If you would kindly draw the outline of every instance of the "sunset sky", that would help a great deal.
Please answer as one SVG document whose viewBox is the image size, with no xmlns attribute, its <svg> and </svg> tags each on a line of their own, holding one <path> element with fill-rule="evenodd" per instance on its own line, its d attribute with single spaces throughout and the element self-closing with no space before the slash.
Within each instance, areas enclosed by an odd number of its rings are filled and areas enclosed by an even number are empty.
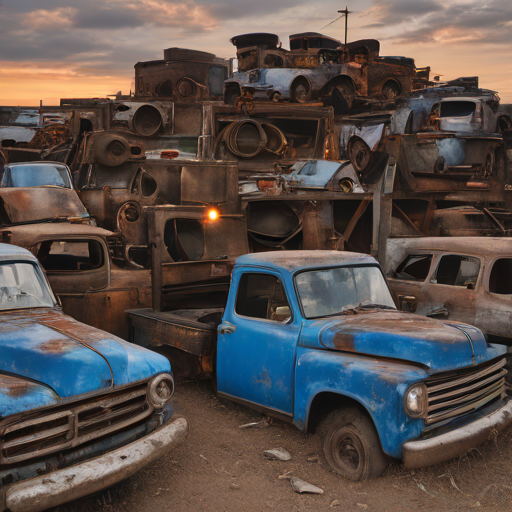
<svg viewBox="0 0 512 512">
<path fill-rule="evenodd" d="M 344 38 L 344 20 L 341 19 L 325 28 L 321 28 L 337 17 L 337 10 L 346 6 L 354 12 L 349 16 L 348 40 L 375 38 L 381 40 L 381 55 L 401 55 L 415 58 L 417 67 L 431 66 L 433 73 L 443 75 L 443 79 L 479 75 L 481 87 L 498 91 L 504 103 L 512 103 L 512 0 L 452 0 L 443 2 L 438 0 L 361 0 L 340 4 L 331 0 L 209 0 L 0 0 L 0 105 L 38 105 L 41 99 L 45 105 L 57 105 L 60 97 L 104 97 L 120 90 L 127 94 L 133 82 L 135 62 L 163 58 L 163 49 L 170 47 L 190 48 L 212 52 L 222 57 L 235 57 L 235 50 L 228 40 L 234 35 L 250 32 L 270 32 L 278 34 L 287 49 L 289 34 L 305 31 L 318 31 L 340 39 Z"/>
</svg>

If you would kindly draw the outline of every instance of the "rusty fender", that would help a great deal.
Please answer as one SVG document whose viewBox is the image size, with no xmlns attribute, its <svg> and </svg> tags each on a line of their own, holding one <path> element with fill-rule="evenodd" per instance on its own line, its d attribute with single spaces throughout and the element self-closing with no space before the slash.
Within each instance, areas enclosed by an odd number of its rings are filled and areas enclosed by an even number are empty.
<svg viewBox="0 0 512 512">
<path fill-rule="evenodd" d="M 5 503 L 0 505 L 1 511 L 8 510 L 12 512 L 38 512 L 99 491 L 108 487 L 130 476 L 154 460 L 161 457 L 183 442 L 188 435 L 189 425 L 187 419 L 181 416 L 175 416 L 159 429 L 145 437 L 118 449 L 80 464 L 42 476 L 11 485 L 4 489 L 5 495 Z"/>
<path fill-rule="evenodd" d="M 508 401 L 505 405 L 496 411 L 465 426 L 443 434 L 425 440 L 409 441 L 403 444 L 403 460 L 405 468 L 410 469 L 433 465 L 453 458 L 475 447 L 491 438 L 495 433 L 503 430 L 512 424 L 512 401 Z"/>
</svg>

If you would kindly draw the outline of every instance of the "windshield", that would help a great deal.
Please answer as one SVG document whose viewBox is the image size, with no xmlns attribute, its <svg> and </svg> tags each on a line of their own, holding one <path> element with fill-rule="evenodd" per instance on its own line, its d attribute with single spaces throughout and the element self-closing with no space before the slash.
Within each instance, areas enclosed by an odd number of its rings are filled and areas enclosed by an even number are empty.
<svg viewBox="0 0 512 512">
<path fill-rule="evenodd" d="M 396 309 L 386 282 L 379 268 L 375 266 L 357 266 L 353 267 L 341 267 L 303 272 L 295 277 L 296 287 L 305 318 L 315 318 L 335 315 L 347 310 L 377 307 Z"/>
<path fill-rule="evenodd" d="M 0 310 L 41 307 L 54 307 L 54 300 L 46 282 L 43 277 L 41 272 L 34 264 L 27 262 L 11 262 L 0 264 Z"/>
<path fill-rule="evenodd" d="M 67 167 L 59 164 L 45 164 L 35 164 L 9 165 L 5 167 L 1 183 L 2 187 L 45 187 L 72 188 Z"/>
</svg>

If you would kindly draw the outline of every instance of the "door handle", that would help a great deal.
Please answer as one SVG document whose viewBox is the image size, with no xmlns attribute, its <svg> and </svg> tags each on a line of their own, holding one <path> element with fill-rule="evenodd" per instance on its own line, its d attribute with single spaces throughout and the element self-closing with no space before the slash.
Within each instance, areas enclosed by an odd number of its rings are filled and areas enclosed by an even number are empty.
<svg viewBox="0 0 512 512">
<path fill-rule="evenodd" d="M 221 334 L 229 334 L 235 332 L 236 328 L 236 326 L 228 322 L 222 322 L 218 327 L 218 333 Z"/>
</svg>

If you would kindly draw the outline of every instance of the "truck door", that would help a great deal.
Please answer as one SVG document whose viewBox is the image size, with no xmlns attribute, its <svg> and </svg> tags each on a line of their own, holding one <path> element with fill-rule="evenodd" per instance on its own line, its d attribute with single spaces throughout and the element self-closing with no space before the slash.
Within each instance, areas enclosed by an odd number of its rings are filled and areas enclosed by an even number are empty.
<svg viewBox="0 0 512 512">
<path fill-rule="evenodd" d="M 249 403 L 253 409 L 257 405 L 262 410 L 271 410 L 276 415 L 291 417 L 293 412 L 293 390 L 295 355 L 300 329 L 300 321 L 297 315 L 294 319 L 285 287 L 279 274 L 261 269 L 241 269 L 234 272 L 229 298 L 222 322 L 218 330 L 217 355 L 217 385 L 219 394 L 242 403 Z"/>
</svg>

